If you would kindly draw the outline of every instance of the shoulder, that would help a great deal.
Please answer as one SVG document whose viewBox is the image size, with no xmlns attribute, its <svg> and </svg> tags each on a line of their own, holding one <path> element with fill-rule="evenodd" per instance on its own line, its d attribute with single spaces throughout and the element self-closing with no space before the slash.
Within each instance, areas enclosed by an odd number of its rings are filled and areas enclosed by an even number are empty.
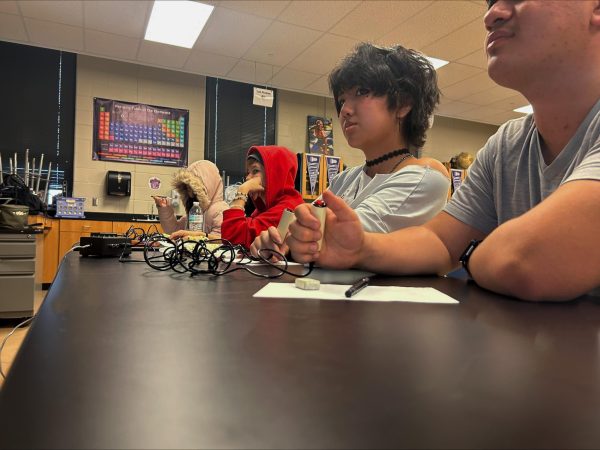
<svg viewBox="0 0 600 450">
<path fill-rule="evenodd" d="M 356 166 L 354 167 L 350 167 L 339 173 L 333 178 L 330 184 L 330 189 L 334 190 L 340 188 L 348 183 L 350 183 L 360 176 L 363 171 L 363 166 Z"/>
<path fill-rule="evenodd" d="M 422 157 L 424 158 L 419 158 L 414 160 L 413 165 L 420 166 L 424 168 L 429 168 L 439 173 L 449 180 L 450 179 L 448 171 L 444 165 L 438 160 L 434 158 L 426 157 Z"/>
</svg>

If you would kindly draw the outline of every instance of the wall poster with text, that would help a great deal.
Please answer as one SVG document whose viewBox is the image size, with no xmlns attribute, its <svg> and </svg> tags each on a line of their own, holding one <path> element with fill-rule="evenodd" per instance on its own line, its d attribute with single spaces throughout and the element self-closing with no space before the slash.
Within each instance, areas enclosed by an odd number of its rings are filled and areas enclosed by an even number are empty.
<svg viewBox="0 0 600 450">
<path fill-rule="evenodd" d="M 187 165 L 188 159 L 189 110 L 179 109 L 98 98 L 94 98 L 94 120 L 93 159 L 118 162 L 147 164 L 182 167 Z"/>
<path fill-rule="evenodd" d="M 324 155 L 334 155 L 333 140 L 333 132 L 331 119 L 315 116 L 308 116 L 308 148 L 307 153 L 318 153 Z"/>
</svg>

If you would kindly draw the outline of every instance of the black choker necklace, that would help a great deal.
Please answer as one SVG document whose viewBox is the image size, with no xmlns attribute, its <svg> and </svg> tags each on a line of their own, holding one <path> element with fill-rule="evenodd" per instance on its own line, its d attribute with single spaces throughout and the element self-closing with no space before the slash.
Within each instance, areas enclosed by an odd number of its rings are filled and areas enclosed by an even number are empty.
<svg viewBox="0 0 600 450">
<path fill-rule="evenodd" d="M 408 154 L 409 152 L 408 148 L 403 148 L 401 149 L 397 149 L 372 160 L 367 160 L 366 159 L 365 164 L 367 167 L 371 167 L 379 164 L 387 160 L 403 154 Z"/>
</svg>

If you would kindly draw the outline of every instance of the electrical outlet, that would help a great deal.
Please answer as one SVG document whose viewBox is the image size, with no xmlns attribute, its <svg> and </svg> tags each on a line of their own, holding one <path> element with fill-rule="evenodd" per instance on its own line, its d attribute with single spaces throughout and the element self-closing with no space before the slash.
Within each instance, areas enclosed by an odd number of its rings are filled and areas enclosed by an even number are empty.
<svg viewBox="0 0 600 450">
<path fill-rule="evenodd" d="M 93 197 L 92 200 L 92 206 L 99 206 L 99 198 L 95 197 Z"/>
</svg>

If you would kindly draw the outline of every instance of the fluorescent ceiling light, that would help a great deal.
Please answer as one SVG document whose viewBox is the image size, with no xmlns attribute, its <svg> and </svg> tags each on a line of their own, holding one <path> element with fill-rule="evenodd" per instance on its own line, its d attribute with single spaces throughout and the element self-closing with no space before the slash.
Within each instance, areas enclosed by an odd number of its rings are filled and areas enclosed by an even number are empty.
<svg viewBox="0 0 600 450">
<path fill-rule="evenodd" d="M 436 70 L 448 64 L 449 62 L 444 60 L 432 57 L 426 56 L 426 57 L 433 66 L 435 70 Z"/>
<path fill-rule="evenodd" d="M 155 0 L 149 22 L 146 30 L 145 39 L 151 41 L 163 43 L 186 48 L 192 48 L 213 10 L 214 6 L 192 1 L 163 1 Z"/>
<path fill-rule="evenodd" d="M 532 106 L 530 105 L 526 105 L 526 106 L 518 108 L 513 110 L 515 112 L 526 114 L 532 114 L 533 112 Z"/>
</svg>

